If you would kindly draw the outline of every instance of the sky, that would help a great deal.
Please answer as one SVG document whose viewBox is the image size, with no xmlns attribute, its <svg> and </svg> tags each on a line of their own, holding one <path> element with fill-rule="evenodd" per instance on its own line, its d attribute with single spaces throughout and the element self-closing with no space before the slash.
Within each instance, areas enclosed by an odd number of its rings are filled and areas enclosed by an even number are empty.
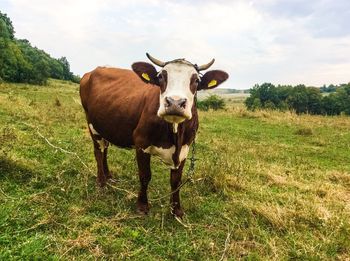
<svg viewBox="0 0 350 261">
<path fill-rule="evenodd" d="M 8 14 L 13 22 L 18 39 L 27 39 L 35 46 L 44 50 L 54 57 L 66 56 L 74 73 L 81 75 L 101 65 L 129 68 L 134 61 L 147 61 L 146 52 L 161 60 L 166 61 L 178 58 L 185 58 L 193 63 L 204 64 L 215 58 L 216 62 L 210 69 L 220 69 L 229 73 L 230 79 L 221 86 L 225 88 L 247 89 L 258 83 L 270 82 L 274 84 L 305 84 L 309 86 L 321 86 L 325 84 L 337 84 L 350 82 L 350 0 L 254 0 L 250 1 L 222 0 L 211 1 L 207 0 L 129 0 L 125 1 L 111 0 L 0 0 L 0 10 Z"/>
</svg>

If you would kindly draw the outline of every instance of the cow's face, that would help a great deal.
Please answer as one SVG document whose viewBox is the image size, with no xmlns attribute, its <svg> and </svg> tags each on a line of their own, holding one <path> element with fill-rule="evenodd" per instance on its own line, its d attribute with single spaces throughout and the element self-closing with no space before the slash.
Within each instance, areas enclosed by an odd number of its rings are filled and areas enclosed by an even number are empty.
<svg viewBox="0 0 350 261">
<path fill-rule="evenodd" d="M 153 84 L 158 85 L 160 89 L 160 101 L 157 115 L 170 123 L 179 123 L 192 118 L 192 109 L 194 102 L 194 97 L 197 91 L 198 90 L 214 88 L 223 82 L 228 78 L 228 74 L 222 71 L 215 70 L 207 72 L 201 78 L 198 68 L 192 64 L 182 59 L 178 59 L 171 62 L 166 63 L 158 73 L 152 64 L 142 62 L 134 63 L 132 66 L 133 69 L 140 77 L 143 81 Z"/>
<path fill-rule="evenodd" d="M 160 100 L 158 112 L 157 111 L 158 116 L 172 123 L 179 123 L 187 119 L 192 119 L 192 108 L 194 100 L 194 96 L 196 92 L 199 81 L 199 74 L 193 66 L 185 63 L 177 62 L 166 64 L 158 74 L 158 78 L 160 89 Z"/>
</svg>

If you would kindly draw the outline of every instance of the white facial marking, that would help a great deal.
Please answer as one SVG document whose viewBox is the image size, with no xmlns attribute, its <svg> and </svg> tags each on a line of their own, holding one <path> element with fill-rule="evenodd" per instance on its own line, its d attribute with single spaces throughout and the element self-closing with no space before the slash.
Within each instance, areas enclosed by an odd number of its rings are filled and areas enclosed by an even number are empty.
<svg viewBox="0 0 350 261">
<path fill-rule="evenodd" d="M 174 145 L 169 148 L 165 149 L 151 145 L 145 149 L 143 149 L 144 152 L 153 155 L 158 156 L 165 164 L 170 166 L 173 170 L 175 168 L 174 163 L 172 157 L 175 151 L 175 147 Z"/>
<path fill-rule="evenodd" d="M 181 149 L 179 157 L 179 162 L 181 163 L 185 158 L 186 160 L 189 150 L 189 146 L 187 145 L 183 145 Z"/>
<path fill-rule="evenodd" d="M 194 99 L 194 95 L 191 91 L 190 86 L 191 78 L 193 74 L 198 74 L 198 73 L 193 66 L 185 63 L 176 62 L 174 63 L 170 63 L 165 66 L 163 70 L 167 71 L 167 83 L 166 90 L 160 94 L 160 105 L 157 115 L 161 117 L 165 116 L 164 118 L 169 121 L 174 120 L 174 122 L 180 123 L 186 119 L 192 119 L 192 113 L 191 111 Z M 181 99 L 185 99 L 187 100 L 184 111 L 184 118 L 176 116 L 171 116 L 173 117 L 166 116 L 165 100 L 166 96 L 172 98 L 176 100 Z"/>
</svg>

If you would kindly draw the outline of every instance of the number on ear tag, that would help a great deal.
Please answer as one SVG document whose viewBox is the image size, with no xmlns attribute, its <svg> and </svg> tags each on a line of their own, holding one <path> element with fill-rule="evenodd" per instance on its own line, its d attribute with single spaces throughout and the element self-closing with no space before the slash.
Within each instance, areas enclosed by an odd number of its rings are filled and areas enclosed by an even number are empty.
<svg viewBox="0 0 350 261">
<path fill-rule="evenodd" d="M 211 80 L 208 85 L 208 88 L 210 88 L 217 85 L 217 81 L 215 80 Z"/>
<path fill-rule="evenodd" d="M 148 74 L 146 73 L 142 73 L 142 76 L 145 80 L 150 81 L 150 78 Z"/>
</svg>

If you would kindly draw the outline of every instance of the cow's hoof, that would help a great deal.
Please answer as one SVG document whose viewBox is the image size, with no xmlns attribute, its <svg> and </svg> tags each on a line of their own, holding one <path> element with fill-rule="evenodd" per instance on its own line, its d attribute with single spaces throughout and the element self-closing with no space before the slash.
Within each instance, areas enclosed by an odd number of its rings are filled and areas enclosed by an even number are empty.
<svg viewBox="0 0 350 261">
<path fill-rule="evenodd" d="M 97 182 L 100 188 L 104 188 L 106 186 L 107 182 L 105 178 L 99 179 L 101 178 L 97 178 Z"/>
<path fill-rule="evenodd" d="M 146 203 L 147 204 L 143 203 L 139 203 L 138 201 L 137 206 L 137 211 L 138 213 L 143 215 L 147 215 L 149 211 L 149 205 Z"/>
<path fill-rule="evenodd" d="M 112 181 L 113 180 L 114 182 L 115 180 L 114 181 L 113 178 L 112 174 L 114 174 L 110 171 L 105 174 L 107 180 Z"/>
<path fill-rule="evenodd" d="M 182 218 L 184 214 L 184 210 L 183 212 L 182 208 L 177 208 L 173 209 L 171 213 L 176 217 L 181 218 Z"/>
</svg>

